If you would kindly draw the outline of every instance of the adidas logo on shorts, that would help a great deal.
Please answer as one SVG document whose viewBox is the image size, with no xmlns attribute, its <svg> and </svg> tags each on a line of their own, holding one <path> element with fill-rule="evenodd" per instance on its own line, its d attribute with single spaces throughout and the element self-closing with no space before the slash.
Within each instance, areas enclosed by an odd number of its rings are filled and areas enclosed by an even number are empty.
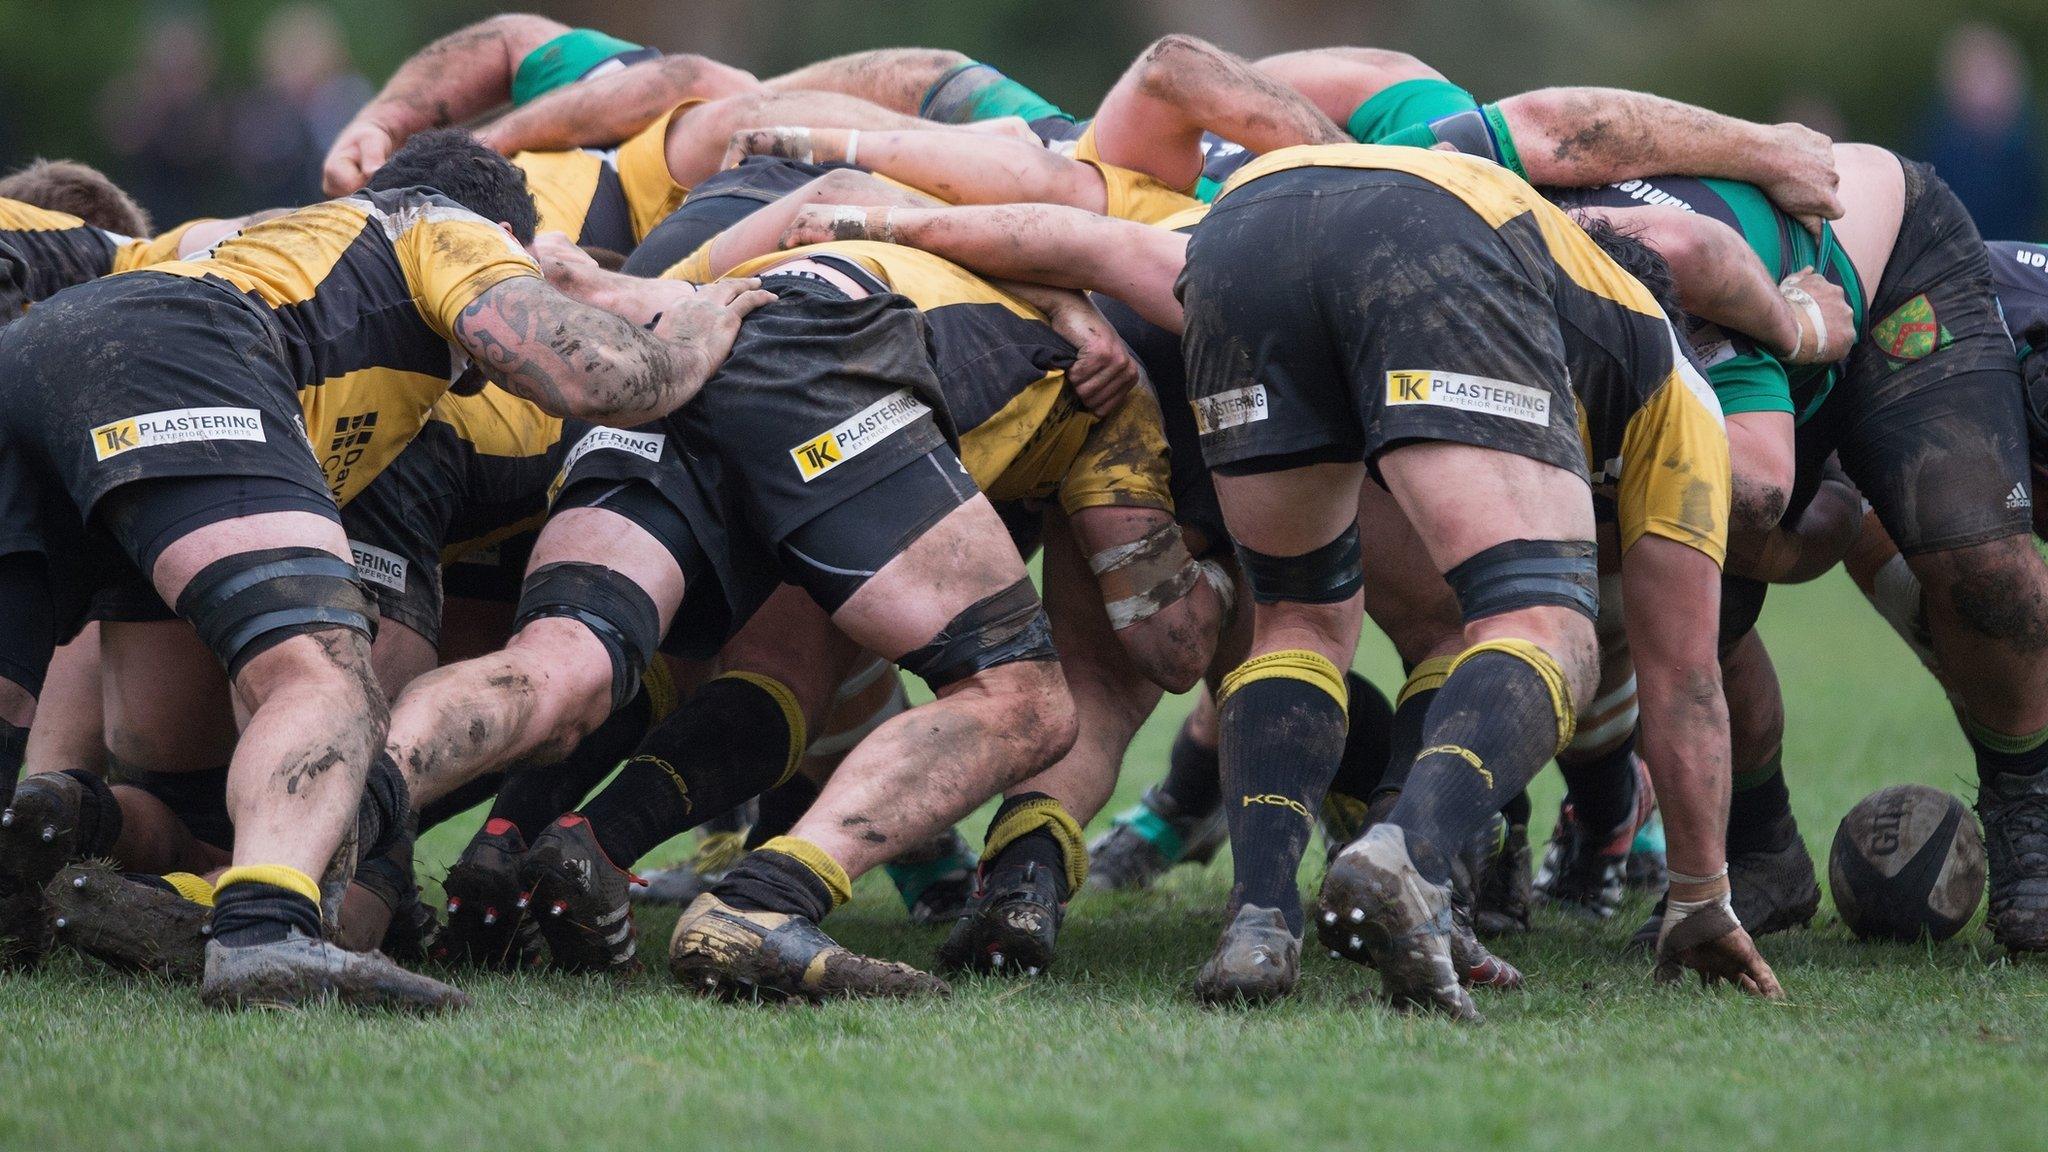
<svg viewBox="0 0 2048 1152">
<path fill-rule="evenodd" d="M 2031 493 L 2025 482 L 2020 482 L 2015 484 L 2006 497 L 2005 506 L 2008 510 L 2031 509 Z"/>
</svg>

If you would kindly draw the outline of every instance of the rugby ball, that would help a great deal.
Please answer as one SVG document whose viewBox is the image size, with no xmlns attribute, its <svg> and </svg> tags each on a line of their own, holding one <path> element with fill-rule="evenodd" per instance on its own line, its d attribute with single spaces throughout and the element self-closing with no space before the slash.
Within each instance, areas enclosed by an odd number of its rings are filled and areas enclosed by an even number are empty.
<svg viewBox="0 0 2048 1152">
<path fill-rule="evenodd" d="M 1960 799 L 1930 786 L 1907 784 L 1884 788 L 1863 799 L 1841 820 L 1828 859 L 1830 890 L 1840 918 L 1859 939 L 1915 941 L 1924 935 L 1938 941 L 1952 937 L 1969 922 L 1983 896 L 1986 880 L 1986 861 L 1980 829 L 1973 813 Z"/>
</svg>

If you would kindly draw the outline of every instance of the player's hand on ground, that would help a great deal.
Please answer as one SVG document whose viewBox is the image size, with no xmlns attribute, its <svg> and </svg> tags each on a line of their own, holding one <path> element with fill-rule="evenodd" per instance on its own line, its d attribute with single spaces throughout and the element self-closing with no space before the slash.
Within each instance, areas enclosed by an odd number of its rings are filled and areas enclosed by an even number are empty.
<svg viewBox="0 0 2048 1152">
<path fill-rule="evenodd" d="M 1764 183 L 1763 189 L 1774 204 L 1817 234 L 1823 220 L 1839 219 L 1845 212 L 1838 192 L 1839 178 L 1829 137 L 1801 124 L 1785 123 L 1771 129 L 1776 139 L 1770 153 L 1776 160 L 1780 175 Z"/>
<path fill-rule="evenodd" d="M 1746 930 L 1737 921 L 1724 895 L 1706 907 L 1691 909 L 1679 901 L 1668 901 L 1665 923 L 1657 945 L 1654 978 L 1661 983 L 1677 982 L 1687 969 L 1696 972 L 1705 986 L 1727 980 L 1746 993 L 1774 1000 L 1784 998 L 1783 989 Z"/>
<path fill-rule="evenodd" d="M 1780 291 L 1792 305 L 1798 328 L 1798 344 L 1783 354 L 1783 359 L 1795 364 L 1832 363 L 1846 356 L 1856 337 L 1853 308 L 1844 291 L 1810 266 L 1785 278 L 1780 284 Z"/>
<path fill-rule="evenodd" d="M 323 189 L 327 195 L 337 197 L 347 195 L 361 189 L 377 169 L 381 167 L 394 149 L 394 142 L 385 128 L 367 121 L 356 121 L 346 127 L 329 150 L 323 166 Z"/>
</svg>

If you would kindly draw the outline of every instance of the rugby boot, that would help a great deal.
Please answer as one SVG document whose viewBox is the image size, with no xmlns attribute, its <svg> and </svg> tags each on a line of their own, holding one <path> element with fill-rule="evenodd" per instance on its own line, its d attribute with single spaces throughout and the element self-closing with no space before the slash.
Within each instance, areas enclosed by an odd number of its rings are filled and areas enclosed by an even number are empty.
<svg viewBox="0 0 2048 1152">
<path fill-rule="evenodd" d="M 1398 826 L 1381 822 L 1341 853 L 1322 882 L 1319 920 L 1356 936 L 1382 976 L 1383 997 L 1396 1007 L 1432 1010 L 1474 1023 L 1482 1018 L 1462 984 L 1453 955 L 1454 924 L 1449 885 L 1433 884 L 1424 878 L 1412 860 L 1408 833 Z M 1418 840 L 1415 846 L 1426 852 L 1434 850 Z"/>
<path fill-rule="evenodd" d="M 1460 982 L 1468 987 L 1488 987 L 1509 990 L 1522 988 L 1525 977 L 1515 966 L 1490 952 L 1474 930 L 1474 871 L 1481 873 L 1502 852 L 1507 825 L 1498 814 L 1474 837 L 1466 852 L 1453 862 L 1453 879 L 1450 892 L 1452 914 L 1451 949 L 1453 964 Z M 1316 918 L 1318 938 L 1333 959 L 1348 959 L 1369 967 L 1375 966 L 1364 935 L 1334 909 L 1324 908 Z"/>
<path fill-rule="evenodd" d="M 985 869 L 973 899 L 937 952 L 941 972 L 971 971 L 987 974 L 1019 974 L 1034 977 L 1052 964 L 1064 913 L 1054 872 L 1034 860 L 1007 867 L 1000 855 Z"/>
<path fill-rule="evenodd" d="M 1503 820 L 1504 833 L 1496 849 L 1486 856 L 1476 878 L 1473 905 L 1473 925 L 1481 938 L 1489 938 L 1526 933 L 1529 929 L 1532 892 L 1531 852 L 1526 824 L 1508 824 Z"/>
<path fill-rule="evenodd" d="M 438 963 L 506 971 L 534 966 L 540 959 L 537 923 L 530 913 L 529 889 L 519 870 L 527 849 L 517 828 L 508 821 L 493 818 L 472 839 L 443 878 L 446 920 L 434 933 L 428 947 L 429 956 Z"/>
<path fill-rule="evenodd" d="M 1995 939 L 2010 952 L 2048 952 L 2048 771 L 2033 775 L 1997 774 L 1981 785 L 1976 808 L 1984 827 L 1984 840 L 1989 870 L 1989 902 L 1987 922 Z"/>
<path fill-rule="evenodd" d="M 811 1002 L 853 997 L 906 998 L 948 994 L 949 988 L 942 980 L 904 964 L 861 956 L 845 949 L 804 916 L 734 908 L 709 891 L 696 899 L 676 922 L 669 949 L 669 972 L 684 989 L 702 995 L 737 1000 L 789 1000 Z"/>
<path fill-rule="evenodd" d="M 1091 882 L 1106 890 L 1139 889 L 1146 887 L 1180 863 L 1209 863 L 1228 837 L 1221 808 L 1207 814 L 1185 813 L 1176 801 L 1156 785 L 1142 793 L 1139 803 L 1115 818 L 1110 829 L 1089 845 Z"/>
<path fill-rule="evenodd" d="M 636 879 L 607 860 L 587 820 L 572 812 L 548 827 L 519 861 L 519 878 L 526 888 L 528 907 L 547 943 L 552 966 L 568 972 L 625 975 L 638 969 L 636 932 L 626 888 Z"/>
<path fill-rule="evenodd" d="M 1215 951 L 1198 973 L 1194 989 L 1199 1000 L 1212 1004 L 1244 1003 L 1259 1004 L 1283 998 L 1293 992 L 1299 977 L 1301 941 L 1289 930 L 1280 909 L 1247 904 L 1241 907 L 1222 934 Z"/>
<path fill-rule="evenodd" d="M 1667 883 L 1666 844 L 1661 815 L 1655 815 L 1637 834 L 1631 846 L 1626 866 L 1625 883 L 1628 890 L 1639 892 L 1660 892 Z"/>
<path fill-rule="evenodd" d="M 1783 813 L 1771 833 L 1772 847 L 1763 851 L 1731 854 L 1727 860 L 1733 911 L 1752 938 L 1807 925 L 1818 911 L 1821 897 L 1814 865 L 1790 811 Z"/>
<path fill-rule="evenodd" d="M 352 1007 L 419 1013 L 445 1012 L 469 1005 L 468 996 L 447 984 L 405 970 L 378 952 L 352 953 L 328 941 L 312 938 L 294 927 L 281 941 L 232 947 L 208 940 L 199 997 L 210 1007 L 225 1009 L 262 1008 L 292 1008 L 321 1003 L 335 1002 Z"/>
<path fill-rule="evenodd" d="M 1533 883 L 1537 897 L 1569 913 L 1600 922 L 1615 916 L 1625 896 L 1628 858 L 1638 832 L 1655 811 L 1655 800 L 1645 764 L 1639 757 L 1630 756 L 1637 775 L 1635 812 L 1617 828 L 1602 832 L 1587 828 L 1578 818 L 1575 807 L 1569 801 L 1561 806 L 1558 820 Z"/>
<path fill-rule="evenodd" d="M 0 810 L 0 967 L 31 967 L 39 963 L 50 942 L 43 890 L 48 881 L 81 851 L 81 811 L 87 802 L 86 785 L 67 773 L 39 773 L 22 778 L 4 810 Z"/>
<path fill-rule="evenodd" d="M 685 907 L 708 887 L 708 882 L 685 862 L 671 867 L 649 871 L 641 876 L 643 883 L 629 887 L 628 898 L 633 903 L 660 906 Z"/>
<path fill-rule="evenodd" d="M 957 831 L 950 828 L 923 847 L 909 852 L 884 866 L 894 884 L 913 924 L 924 926 L 953 923 L 968 913 L 977 887 L 977 858 Z"/>
<path fill-rule="evenodd" d="M 45 886 L 45 898 L 56 942 L 121 969 L 156 973 L 183 982 L 198 982 L 204 971 L 210 905 L 194 901 L 177 884 L 182 879 L 195 891 L 210 892 L 204 880 L 194 876 L 164 877 L 124 875 L 103 864 L 89 862 L 65 866 Z"/>
</svg>

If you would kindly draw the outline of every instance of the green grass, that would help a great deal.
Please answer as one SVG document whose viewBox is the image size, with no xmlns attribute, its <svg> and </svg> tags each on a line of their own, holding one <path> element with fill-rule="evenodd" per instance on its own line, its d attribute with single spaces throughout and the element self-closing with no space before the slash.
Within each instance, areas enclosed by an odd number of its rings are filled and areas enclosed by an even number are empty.
<svg viewBox="0 0 2048 1152">
<path fill-rule="evenodd" d="M 1790 1001 L 1770 1006 L 1724 992 L 1652 988 L 1641 964 L 1617 956 L 1641 905 L 1598 932 L 1551 918 L 1504 951 L 1531 975 L 1526 994 L 1481 996 L 1490 1024 L 1476 1029 L 1392 1015 L 1371 1003 L 1372 973 L 1312 954 L 1293 1002 L 1263 1011 L 1210 1011 L 1193 1004 L 1186 988 L 1214 938 L 1228 880 L 1221 867 L 1182 870 L 1149 896 L 1082 895 L 1072 908 L 1058 968 L 1035 982 L 965 981 L 942 1003 L 794 1008 L 726 1007 L 677 994 L 657 970 L 624 987 L 557 978 L 462 978 L 477 1007 L 445 1022 L 391 1021 L 330 1010 L 231 1017 L 204 1012 L 188 990 L 114 977 L 67 958 L 31 977 L 0 978 L 0 1145 L 9 1148 L 546 1148 L 826 1148 L 1283 1147 L 1479 1148 L 2040 1147 L 2048 1110 L 2040 1074 L 2048 1059 L 2048 965 L 2004 966 L 1980 926 L 1941 946 L 1870 946 L 1852 942 L 1826 905 L 1814 928 L 1765 941 Z M 1787 767 L 1801 824 L 1818 859 L 1847 806 L 1879 785 L 1912 779 L 1967 793 L 1971 763 L 1936 688 L 1840 577 L 1774 595 L 1765 626 L 1788 691 Z M 909 927 L 879 874 L 830 924 L 853 947 L 927 964 L 938 934 Z M 1120 805 L 1155 776 L 1180 708 L 1169 705 L 1133 751 Z M 468 826 L 430 837 L 425 874 L 450 858 Z M 643 917 L 646 954 L 659 963 L 671 916 Z M 1554 808 L 1559 784 L 1550 772 L 1538 795 L 1539 826 Z M 1374 644 L 1363 663 L 1390 685 L 1392 660 Z"/>
</svg>

